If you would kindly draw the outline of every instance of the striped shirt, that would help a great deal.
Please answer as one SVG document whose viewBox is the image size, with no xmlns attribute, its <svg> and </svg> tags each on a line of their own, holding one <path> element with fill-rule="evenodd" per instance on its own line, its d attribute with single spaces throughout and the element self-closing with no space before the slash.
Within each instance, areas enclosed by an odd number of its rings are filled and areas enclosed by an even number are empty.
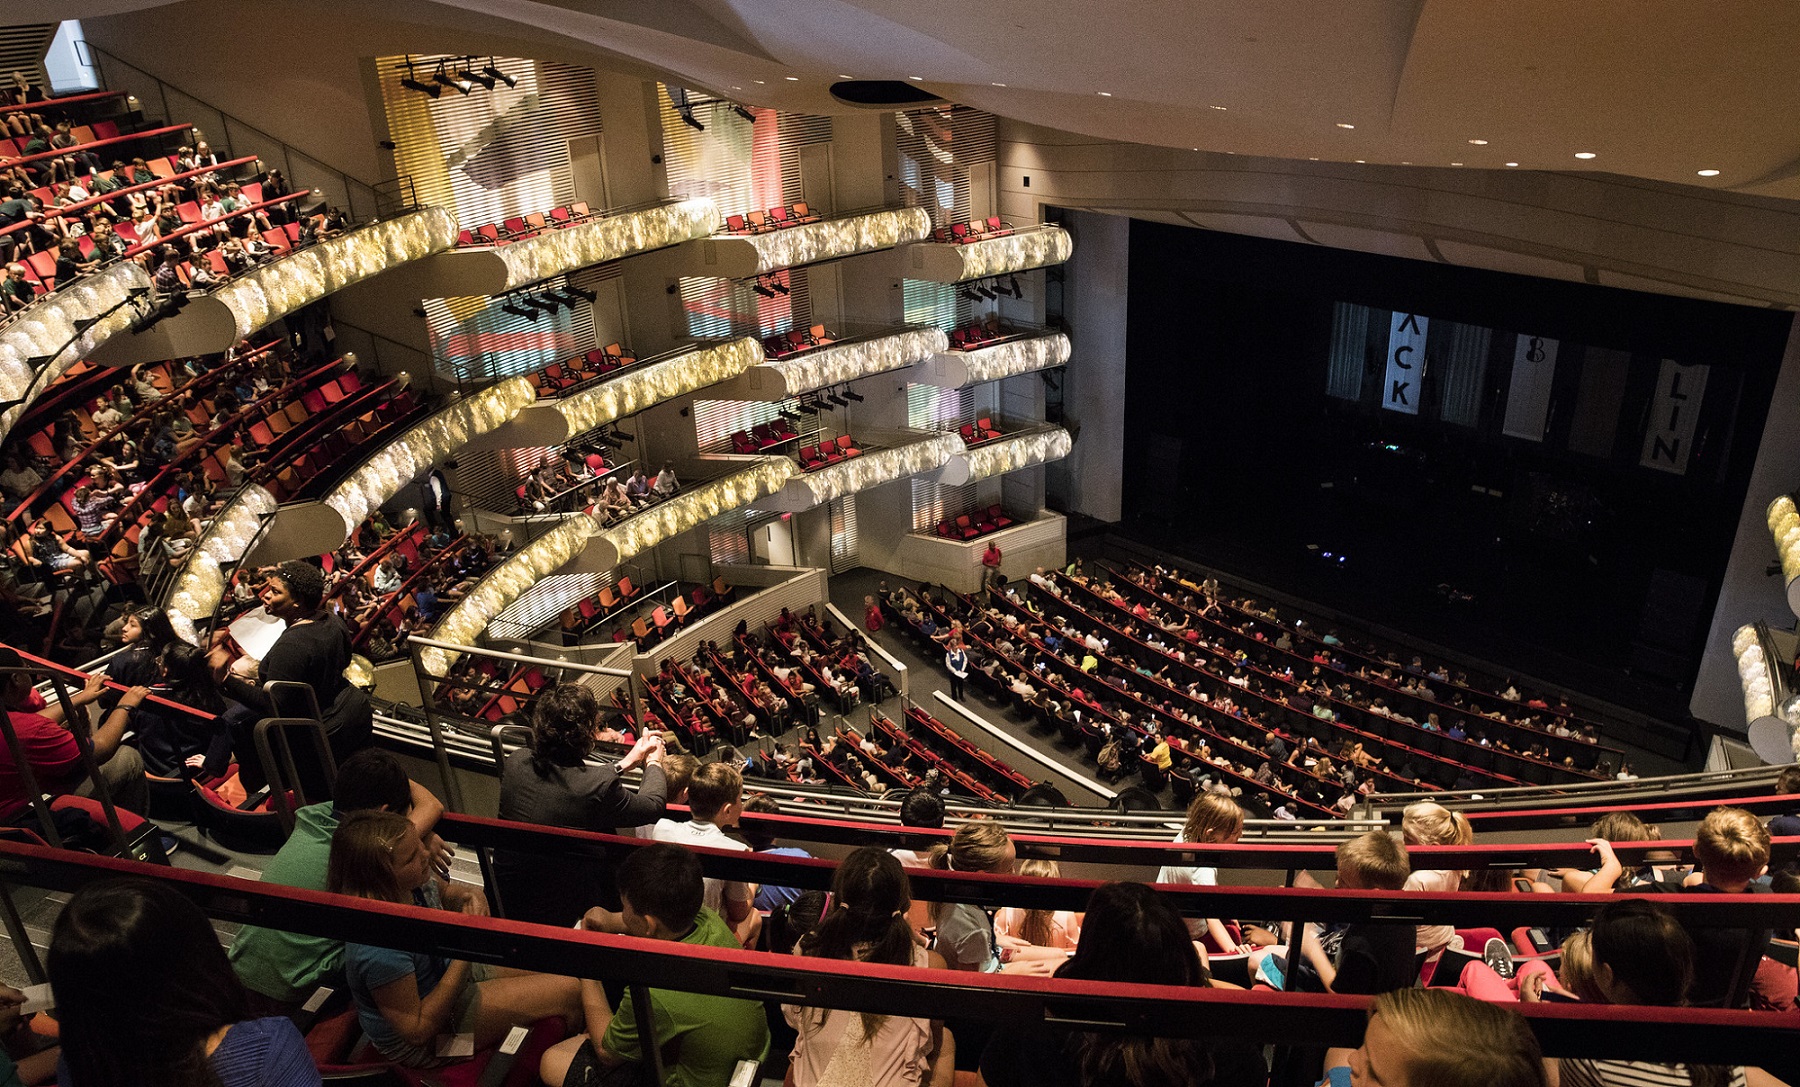
<svg viewBox="0 0 1800 1087">
<path fill-rule="evenodd" d="M 1632 1061 L 1565 1059 L 1560 1062 L 1560 1082 L 1563 1087 L 1691 1087 L 1692 1082 L 1687 1065 Z M 1746 1087 L 1746 1077 L 1743 1067 L 1731 1067 L 1728 1081 L 1729 1087 Z"/>
</svg>

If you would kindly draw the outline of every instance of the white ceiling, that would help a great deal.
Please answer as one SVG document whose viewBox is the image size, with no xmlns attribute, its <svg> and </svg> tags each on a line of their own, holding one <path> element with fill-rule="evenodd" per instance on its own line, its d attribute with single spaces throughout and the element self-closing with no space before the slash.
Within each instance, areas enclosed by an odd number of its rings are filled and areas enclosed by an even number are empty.
<svg viewBox="0 0 1800 1087">
<path fill-rule="evenodd" d="M 1218 0 L 1063 0 L 1057 2 L 909 0 L 386 0 L 315 0 L 306 33 L 377 20 L 418 31 L 418 51 L 489 48 L 469 35 L 541 44 L 541 55 L 649 69 L 690 86 L 759 105 L 813 113 L 843 110 L 827 89 L 839 76 L 913 81 L 942 97 L 1010 118 L 1106 139 L 1287 158 L 1482 169 L 1591 170 L 1760 195 L 1800 198 L 1800 7 L 1789 0 L 1744 0 L 1717 6 L 1682 0 Z M 262 40 L 268 25 L 259 0 L 14 0 L 8 21 L 80 17 L 167 6 L 171 17 L 241 21 L 247 41 Z"/>
</svg>

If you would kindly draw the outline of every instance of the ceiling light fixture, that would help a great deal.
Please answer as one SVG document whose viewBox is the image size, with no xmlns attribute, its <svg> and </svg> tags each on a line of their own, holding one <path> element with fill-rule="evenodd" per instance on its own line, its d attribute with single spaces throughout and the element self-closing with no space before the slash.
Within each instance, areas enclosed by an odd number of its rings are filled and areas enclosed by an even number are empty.
<svg viewBox="0 0 1800 1087">
<path fill-rule="evenodd" d="M 468 58 L 468 62 L 457 71 L 457 77 L 481 85 L 484 89 L 492 91 L 498 81 L 496 77 L 477 70 L 473 66 L 473 58 Z"/>
<path fill-rule="evenodd" d="M 923 81 L 923 77 L 916 75 L 912 75 L 907 78 L 913 81 Z"/>
<path fill-rule="evenodd" d="M 468 80 L 449 74 L 445 69 L 445 61 L 440 61 L 436 70 L 432 77 L 432 81 L 440 85 L 454 88 L 463 95 L 467 95 L 473 90 L 473 84 Z"/>
<path fill-rule="evenodd" d="M 997 82 L 991 84 L 991 86 L 1004 88 L 1008 84 Z"/>
<path fill-rule="evenodd" d="M 507 75 L 496 67 L 495 58 L 489 57 L 489 63 L 483 69 L 483 73 L 504 84 L 509 88 L 515 87 L 517 83 L 517 77 Z"/>
<path fill-rule="evenodd" d="M 1518 167 L 1520 164 L 1517 162 L 1507 162 L 1504 166 L 1511 167 Z"/>
<path fill-rule="evenodd" d="M 1112 97 L 1111 92 L 1099 91 L 1097 95 L 1104 97 Z"/>
<path fill-rule="evenodd" d="M 1472 145 L 1483 146 L 1487 145 L 1489 141 L 1482 139 L 1471 139 L 1467 141 Z"/>
<path fill-rule="evenodd" d="M 1465 164 L 1461 162 L 1452 162 L 1449 164 L 1455 167 L 1459 167 Z"/>
<path fill-rule="evenodd" d="M 755 114 L 750 110 L 741 104 L 733 103 L 730 108 L 739 117 L 749 122 L 754 123 L 756 119 Z"/>
<path fill-rule="evenodd" d="M 799 77 L 788 76 L 790 77 L 785 77 L 787 81 L 795 81 L 795 82 L 799 81 Z"/>
<path fill-rule="evenodd" d="M 1722 172 L 1716 169 L 1704 169 L 1697 172 L 1698 176 L 1707 177 L 1712 177 L 1717 176 Z"/>
<path fill-rule="evenodd" d="M 1229 108 L 1224 106 L 1214 104 L 1216 105 L 1210 105 L 1210 109 L 1221 111 L 1225 111 Z"/>
<path fill-rule="evenodd" d="M 1597 157 L 1596 153 L 1583 151 L 1575 153 L 1576 159 L 1589 160 Z"/>
<path fill-rule="evenodd" d="M 417 78 L 412 64 L 410 60 L 405 64 L 407 76 L 400 80 L 400 85 L 404 88 L 424 93 L 435 100 L 440 94 L 442 89 L 435 84 L 422 81 Z"/>
<path fill-rule="evenodd" d="M 1347 130 L 1354 129 L 1354 124 L 1339 122 L 1335 126 Z"/>
</svg>

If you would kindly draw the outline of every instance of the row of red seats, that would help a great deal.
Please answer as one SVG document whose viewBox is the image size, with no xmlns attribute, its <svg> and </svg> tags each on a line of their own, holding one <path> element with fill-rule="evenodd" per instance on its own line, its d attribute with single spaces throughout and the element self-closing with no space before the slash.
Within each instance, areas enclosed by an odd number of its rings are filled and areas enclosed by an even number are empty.
<svg viewBox="0 0 1800 1087">
<path fill-rule="evenodd" d="M 417 593 L 436 572 L 469 544 L 471 538 L 462 536 L 436 553 L 425 558 L 407 578 L 400 588 L 380 600 L 376 609 L 354 632 L 352 646 L 360 650 L 367 646 L 376 633 L 384 629 L 389 633 L 391 642 L 400 640 L 394 637 L 418 610 Z M 440 600 L 439 615 L 449 602 Z"/>
<path fill-rule="evenodd" d="M 766 357 L 779 359 L 807 350 L 828 345 L 836 341 L 828 334 L 825 324 L 814 324 L 808 329 L 793 329 L 766 337 L 762 341 Z"/>
<path fill-rule="evenodd" d="M 767 212 L 751 211 L 745 214 L 734 214 L 727 217 L 726 224 L 727 234 L 755 234 L 820 221 L 820 216 L 812 212 L 806 202 L 799 202 L 791 205 L 772 207 Z"/>
<path fill-rule="evenodd" d="M 626 351 L 621 344 L 615 342 L 549 365 L 526 375 L 528 380 L 541 396 L 554 396 L 584 382 L 613 373 L 638 361 L 635 355 Z"/>
<path fill-rule="evenodd" d="M 863 454 L 849 434 L 839 435 L 835 440 L 829 439 L 822 440 L 816 445 L 802 447 L 798 452 L 798 457 L 801 468 L 808 472 Z"/>
<path fill-rule="evenodd" d="M 959 244 L 1010 235 L 1014 232 L 1011 226 L 1003 222 L 999 216 L 991 216 L 983 220 L 973 220 L 967 223 L 960 223 L 935 230 L 932 238 L 934 242 Z"/>
<path fill-rule="evenodd" d="M 747 431 L 741 430 L 734 433 L 731 437 L 734 452 L 740 454 L 758 454 L 798 437 L 790 421 L 782 416 L 770 422 L 758 424 Z"/>
<path fill-rule="evenodd" d="M 26 269 L 25 279 L 32 283 L 36 294 L 41 295 L 54 291 L 58 285 L 55 275 L 56 252 L 44 249 L 21 260 Z M 291 251 L 300 240 L 303 225 L 297 222 L 260 233 L 263 240 L 279 253 Z M 147 251 L 162 243 L 159 238 L 141 242 L 125 223 L 118 227 L 119 232 L 133 248 L 128 251 L 127 257 Z M 212 225 L 287 201 L 298 201 L 302 195 L 295 195 L 234 212 L 227 216 L 198 225 Z M 214 275 L 222 277 L 230 273 L 222 255 L 215 250 L 200 254 Z M 178 267 L 178 275 L 184 287 L 193 287 L 193 264 L 185 259 Z M 84 235 L 78 239 L 78 247 L 84 259 L 91 259 L 94 249 L 92 239 Z"/>
<path fill-rule="evenodd" d="M 1004 514 L 1001 504 L 993 504 L 984 511 L 973 515 L 965 514 L 940 520 L 935 527 L 936 535 L 946 538 L 968 540 L 1011 526 L 1016 522 Z"/>
<path fill-rule="evenodd" d="M 394 421 L 409 417 L 419 406 L 410 389 L 400 389 L 393 379 L 363 389 L 355 398 L 336 405 L 311 428 L 305 450 L 288 465 L 279 458 L 272 458 L 252 472 L 252 479 L 267 488 L 278 500 L 287 501 L 309 488 L 314 488 L 338 466 L 370 453 L 371 441 L 391 429 Z"/>
<path fill-rule="evenodd" d="M 1000 342 L 1011 337 L 1012 333 L 1002 330 L 996 321 L 986 324 L 974 323 L 954 330 L 949 334 L 950 345 L 953 350 L 974 350 Z"/>
<path fill-rule="evenodd" d="M 457 242 L 458 246 L 497 246 L 531 237 L 547 229 L 556 229 L 580 223 L 597 216 L 584 201 L 576 201 L 569 205 L 551 209 L 548 213 L 534 212 L 521 216 L 509 217 L 497 224 L 486 224 L 472 229 L 466 228 L 459 231 Z"/>
<path fill-rule="evenodd" d="M 1002 432 L 994 426 L 991 417 L 981 417 L 973 424 L 964 424 L 959 427 L 959 432 L 966 446 L 974 446 L 1003 437 Z"/>
<path fill-rule="evenodd" d="M 191 181 L 209 174 L 229 174 L 237 168 L 257 161 L 254 155 L 221 162 L 217 165 L 177 172 L 178 165 L 172 155 L 147 161 L 146 166 L 154 176 L 152 180 L 127 184 L 121 188 L 66 205 L 55 206 L 56 188 L 47 186 L 30 190 L 25 194 L 34 200 L 43 211 L 45 217 L 80 215 L 102 205 L 107 205 L 135 193 L 149 192 L 165 184 Z M 116 178 L 130 183 L 131 175 L 129 166 L 116 170 L 103 170 L 88 177 L 84 183 L 90 190 L 94 182 L 102 178 Z M 26 232 L 31 223 L 19 222 L 0 231 L 0 236 Z M 261 185 L 253 182 L 260 200 Z M 248 192 L 252 186 L 244 184 L 243 189 Z"/>
</svg>

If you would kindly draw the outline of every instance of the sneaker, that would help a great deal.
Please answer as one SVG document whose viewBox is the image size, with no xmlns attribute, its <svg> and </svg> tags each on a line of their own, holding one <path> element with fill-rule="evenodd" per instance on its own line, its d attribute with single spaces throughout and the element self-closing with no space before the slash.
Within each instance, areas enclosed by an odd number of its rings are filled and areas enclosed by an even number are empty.
<svg viewBox="0 0 1800 1087">
<path fill-rule="evenodd" d="M 1483 959 L 1501 979 L 1511 979 L 1515 973 L 1513 961 L 1508 947 L 1502 939 L 1490 938 L 1484 946 Z"/>
</svg>

